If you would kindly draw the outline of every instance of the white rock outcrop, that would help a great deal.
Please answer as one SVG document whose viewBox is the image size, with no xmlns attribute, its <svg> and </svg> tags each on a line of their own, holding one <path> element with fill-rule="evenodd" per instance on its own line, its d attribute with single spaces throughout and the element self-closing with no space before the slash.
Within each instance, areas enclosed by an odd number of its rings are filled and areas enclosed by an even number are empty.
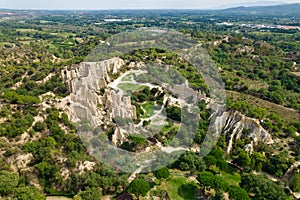
<svg viewBox="0 0 300 200">
<path fill-rule="evenodd" d="M 229 134 L 229 138 L 227 149 L 227 154 L 228 152 L 229 154 L 232 149 L 233 144 L 235 140 L 242 138 L 251 138 L 251 143 L 245 145 L 244 149 L 251 153 L 253 152 L 253 146 L 257 144 L 259 143 L 257 142 L 262 142 L 266 144 L 272 144 L 273 140 L 270 133 L 267 132 L 260 124 L 258 119 L 251 118 L 241 114 L 242 113 L 230 111 L 232 112 L 225 112 L 215 120 L 222 126 L 222 134 Z"/>
<path fill-rule="evenodd" d="M 108 108 L 109 114 L 110 120 L 111 120 L 116 117 L 118 117 L 134 119 L 136 118 L 136 107 L 132 105 L 131 106 L 131 101 L 130 96 L 126 96 L 122 97 L 121 95 L 115 93 L 115 91 L 110 90 L 105 93 L 103 97 L 103 105 L 107 110 Z"/>
<path fill-rule="evenodd" d="M 86 119 L 93 128 L 102 125 L 103 129 L 114 126 L 113 119 L 117 117 L 135 119 L 136 117 L 136 107 L 131 104 L 131 100 L 129 96 L 124 97 L 112 89 L 107 87 L 111 80 L 109 75 L 116 73 L 125 63 L 121 58 L 113 58 L 111 59 L 99 62 L 83 62 L 76 66 L 66 67 L 62 70 L 62 76 L 64 81 L 65 81 L 70 92 L 70 95 L 58 103 L 58 107 L 63 108 L 73 122 L 79 122 Z M 112 139 L 113 144 L 119 144 L 125 141 L 128 135 L 127 130 L 115 127 Z M 105 91 L 101 90 L 105 88 Z"/>
<path fill-rule="evenodd" d="M 92 127 L 102 126 L 104 129 L 113 128 L 112 143 L 116 145 L 121 144 L 126 141 L 129 134 L 135 131 L 125 127 L 121 128 L 112 122 L 117 117 L 132 119 L 136 119 L 136 107 L 131 104 L 130 96 L 124 97 L 112 88 L 108 87 L 111 82 L 110 75 L 118 72 L 118 71 L 125 63 L 121 58 L 113 58 L 111 59 L 99 62 L 83 62 L 76 66 L 66 67 L 62 72 L 62 77 L 66 82 L 71 94 L 59 102 L 58 107 L 63 108 L 73 122 L 79 122 L 82 120 L 87 119 Z M 217 116 L 214 122 L 214 128 L 223 134 L 227 134 L 229 138 L 227 152 L 229 153 L 232 149 L 233 143 L 240 138 L 251 138 L 251 142 L 244 147 L 248 152 L 252 153 L 254 145 L 261 141 L 267 144 L 272 144 L 273 142 L 271 135 L 260 125 L 259 120 L 247 117 L 238 112 L 232 112 L 224 112 Z M 105 91 L 101 90 L 105 87 Z"/>
</svg>

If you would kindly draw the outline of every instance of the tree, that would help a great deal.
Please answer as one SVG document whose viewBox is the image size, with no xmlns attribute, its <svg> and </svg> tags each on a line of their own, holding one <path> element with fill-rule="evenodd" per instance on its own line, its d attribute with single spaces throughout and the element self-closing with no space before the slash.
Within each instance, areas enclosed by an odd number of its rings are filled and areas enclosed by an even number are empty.
<svg viewBox="0 0 300 200">
<path fill-rule="evenodd" d="M 292 191 L 296 192 L 300 192 L 300 174 L 298 173 L 296 173 L 291 179 L 289 183 L 289 185 L 292 190 Z"/>
<path fill-rule="evenodd" d="M 230 199 L 237 200 L 250 200 L 250 198 L 246 190 L 237 186 L 230 186 L 229 191 L 229 195 Z"/>
<path fill-rule="evenodd" d="M 288 197 L 285 193 L 282 187 L 270 180 L 265 176 L 261 175 L 248 174 L 244 174 L 241 179 L 241 181 L 240 186 L 245 189 L 250 193 L 254 193 L 254 197 L 251 199 L 258 200 L 264 199 L 273 200 L 284 200 L 288 199 Z"/>
<path fill-rule="evenodd" d="M 179 107 L 175 106 L 168 106 L 166 110 L 167 114 L 167 117 L 176 121 L 179 121 L 180 123 L 181 119 L 181 109 Z"/>
<path fill-rule="evenodd" d="M 59 125 L 55 124 L 54 124 L 50 127 L 49 131 L 50 130 L 51 135 L 55 140 L 56 142 L 61 143 L 63 139 L 64 133 L 64 132 Z"/>
<path fill-rule="evenodd" d="M 237 159 L 235 159 L 235 163 L 236 163 L 241 166 L 245 168 L 248 168 L 249 167 L 251 163 L 251 159 L 247 153 L 245 151 L 241 150 L 238 155 Z"/>
<path fill-rule="evenodd" d="M 228 183 L 225 181 L 224 177 L 219 176 L 215 176 L 213 184 L 213 188 L 216 189 L 220 189 L 224 191 L 227 191 L 229 187 Z"/>
<path fill-rule="evenodd" d="M 198 182 L 199 180 L 200 185 L 206 187 L 210 188 L 213 187 L 215 178 L 213 174 L 211 172 L 207 172 L 206 171 L 199 173 L 199 174 L 197 178 Z"/>
<path fill-rule="evenodd" d="M 75 200 L 101 200 L 102 198 L 102 194 L 101 189 L 93 187 L 94 188 L 87 188 L 87 190 L 83 191 L 81 191 L 75 196 L 74 197 Z"/>
<path fill-rule="evenodd" d="M 203 171 L 205 168 L 205 164 L 202 158 L 201 158 L 193 152 L 186 152 L 174 163 L 174 167 L 178 168 L 181 170 L 194 170 Z"/>
<path fill-rule="evenodd" d="M 150 189 L 150 184 L 146 181 L 142 179 L 136 179 L 132 181 L 129 185 L 127 191 L 128 189 L 128 192 L 135 194 L 138 198 L 140 195 L 145 196 L 147 193 L 151 188 Z"/>
<path fill-rule="evenodd" d="M 165 179 L 169 177 L 170 176 L 169 169 L 165 167 L 161 168 L 160 169 L 155 171 L 154 174 L 157 179 Z"/>
<path fill-rule="evenodd" d="M 279 177 L 281 177 L 285 174 L 291 163 L 291 162 L 288 158 L 288 153 L 287 151 L 283 151 L 278 154 L 274 156 L 269 156 L 268 159 L 269 161 L 262 167 L 264 167 L 264 171 L 268 172 L 271 174 L 273 174 Z"/>
<path fill-rule="evenodd" d="M 204 160 L 206 164 L 208 167 L 216 164 L 217 160 L 214 156 L 210 155 L 208 155 L 204 157 Z"/>
<path fill-rule="evenodd" d="M 0 194 L 5 195 L 7 195 L 13 192 L 14 188 L 18 185 L 19 177 L 19 175 L 18 174 L 7 171 L 0 171 Z"/>
<path fill-rule="evenodd" d="M 265 156 L 262 154 L 258 152 L 253 152 L 253 154 L 251 156 L 251 167 L 252 169 L 257 171 L 261 171 L 263 163 L 265 162 Z"/>
<path fill-rule="evenodd" d="M 150 88 L 147 86 L 143 89 L 143 93 L 148 96 L 149 96 L 150 92 Z"/>
<path fill-rule="evenodd" d="M 40 132 L 46 129 L 47 125 L 45 122 L 38 122 L 34 125 L 33 129 L 38 132 Z"/>
<path fill-rule="evenodd" d="M 137 98 L 139 102 L 143 102 L 147 100 L 147 95 L 143 93 L 139 93 L 141 94 L 138 94 Z"/>
<path fill-rule="evenodd" d="M 45 200 L 46 198 L 37 188 L 33 187 L 19 187 L 21 188 L 16 188 L 14 191 L 14 198 L 12 199 L 19 200 L 33 200 L 31 199 L 38 200 Z"/>
<path fill-rule="evenodd" d="M 213 200 L 223 200 L 224 198 L 224 196 L 223 191 L 219 190 L 216 190 L 216 194 L 215 195 L 212 199 Z"/>
</svg>

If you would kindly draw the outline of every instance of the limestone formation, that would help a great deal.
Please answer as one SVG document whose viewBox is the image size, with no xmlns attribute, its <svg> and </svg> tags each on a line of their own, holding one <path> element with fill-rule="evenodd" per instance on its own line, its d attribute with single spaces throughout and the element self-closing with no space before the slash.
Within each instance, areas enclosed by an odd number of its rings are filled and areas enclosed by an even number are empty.
<svg viewBox="0 0 300 200">
<path fill-rule="evenodd" d="M 113 136 L 112 137 L 112 144 L 117 145 L 124 143 L 127 139 L 128 135 L 127 131 L 119 127 L 117 127 L 114 132 Z"/>
<path fill-rule="evenodd" d="M 251 153 L 253 152 L 253 145 L 255 145 L 260 141 L 266 144 L 272 144 L 273 142 L 271 135 L 260 125 L 259 120 L 251 118 L 248 117 L 238 112 L 232 112 L 234 111 L 230 112 L 225 112 L 217 119 L 223 126 L 223 134 L 230 134 L 228 144 L 227 151 L 228 153 L 232 150 L 233 142 L 237 139 L 249 137 L 247 138 L 251 138 L 251 143 L 246 145 L 244 149 Z"/>
<path fill-rule="evenodd" d="M 127 119 L 136 119 L 136 107 L 131 104 L 130 96 L 124 97 L 112 88 L 108 87 L 111 82 L 109 75 L 113 73 L 117 73 L 121 66 L 123 66 L 125 62 L 119 58 L 113 58 L 108 60 L 99 62 L 84 62 L 76 66 L 70 67 L 66 67 L 62 72 L 62 77 L 66 82 L 71 93 L 70 95 L 61 101 L 58 105 L 58 107 L 63 108 L 73 122 L 79 122 L 85 119 L 89 121 L 91 126 L 96 127 L 101 126 L 106 132 L 109 128 L 113 128 L 112 143 L 115 145 L 119 145 L 126 141 L 129 134 L 134 131 L 127 127 L 121 127 L 113 122 L 116 117 Z M 234 141 L 240 138 L 250 137 L 252 142 L 243 148 L 252 154 L 253 146 L 260 141 L 269 144 L 273 143 L 271 135 L 260 125 L 258 120 L 247 117 L 238 112 L 225 112 L 216 118 L 214 126 L 222 132 L 222 134 L 228 134 L 229 138 L 227 152 L 231 151 Z M 209 97 L 204 99 L 210 102 Z M 136 66 L 131 63 L 130 66 Z M 105 90 L 100 91 L 105 87 Z"/>
<path fill-rule="evenodd" d="M 106 130 L 109 126 L 113 126 L 112 122 L 115 117 L 135 119 L 136 117 L 136 108 L 131 103 L 130 97 L 123 97 L 114 90 L 106 87 L 111 81 L 109 74 L 117 73 L 120 67 L 124 65 L 124 61 L 119 58 L 113 58 L 111 59 L 99 62 L 83 62 L 76 66 L 66 67 L 62 72 L 62 76 L 68 87 L 71 94 L 60 102 L 57 107 L 63 108 L 73 122 L 79 122 L 86 119 L 92 127 L 102 126 Z M 116 128 L 113 137 L 114 144 L 121 143 L 125 140 L 125 136 L 129 136 L 125 129 L 123 130 Z M 100 91 L 105 88 L 104 93 Z"/>
<path fill-rule="evenodd" d="M 109 115 L 111 120 L 116 117 L 118 117 L 134 119 L 136 118 L 136 110 L 135 106 L 131 105 L 131 101 L 130 96 L 125 96 L 123 97 L 115 92 L 116 91 L 107 91 L 104 96 L 103 100 L 103 106 L 108 110 L 110 114 Z"/>
</svg>

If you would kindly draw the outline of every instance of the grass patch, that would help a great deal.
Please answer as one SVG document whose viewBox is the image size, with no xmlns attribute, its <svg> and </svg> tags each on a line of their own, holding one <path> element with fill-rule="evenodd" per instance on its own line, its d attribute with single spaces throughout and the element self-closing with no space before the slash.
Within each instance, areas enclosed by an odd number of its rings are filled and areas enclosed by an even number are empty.
<svg viewBox="0 0 300 200">
<path fill-rule="evenodd" d="M 180 177 L 172 175 L 171 176 L 171 177 L 163 181 L 162 182 L 160 188 L 167 191 L 170 198 L 170 199 L 177 200 L 193 200 L 197 199 L 196 196 L 197 189 L 198 187 L 196 183 L 191 181 L 184 177 Z"/>
<path fill-rule="evenodd" d="M 41 20 L 40 19 L 40 23 L 45 24 L 49 23 L 53 23 L 53 21 Z"/>
<path fill-rule="evenodd" d="M 147 102 L 141 105 L 145 112 L 144 115 L 141 116 L 141 118 L 147 118 L 151 117 L 154 113 L 154 111 L 157 107 L 155 106 L 153 102 Z"/>
<path fill-rule="evenodd" d="M 241 177 L 239 173 L 237 172 L 232 173 L 234 174 L 223 172 L 225 171 L 221 171 L 221 175 L 219 176 L 224 177 L 224 179 L 229 185 L 233 185 L 238 186 L 241 181 Z"/>
<path fill-rule="evenodd" d="M 50 36 L 51 35 L 62 37 L 67 37 L 73 35 L 71 36 L 75 36 L 76 35 L 72 33 L 62 32 L 50 32 Z"/>
<path fill-rule="evenodd" d="M 122 78 L 122 81 L 131 81 L 131 78 L 132 74 L 130 74 L 126 75 L 126 76 Z"/>
<path fill-rule="evenodd" d="M 19 37 L 15 39 L 18 41 L 24 41 L 33 40 L 33 38 L 29 37 Z"/>
<path fill-rule="evenodd" d="M 16 29 L 17 33 L 18 31 L 21 32 L 37 32 L 37 30 L 33 29 L 25 29 L 19 28 L 21 29 Z"/>
<path fill-rule="evenodd" d="M 131 93 L 138 90 L 142 90 L 144 87 L 145 86 L 136 85 L 138 84 L 126 83 L 122 83 L 117 86 L 125 92 L 123 93 Z"/>
<path fill-rule="evenodd" d="M 166 133 L 170 132 L 172 128 L 178 128 L 179 130 L 180 126 L 181 125 L 175 124 L 170 124 L 170 121 L 168 124 L 164 125 L 160 131 L 162 133 Z"/>
</svg>

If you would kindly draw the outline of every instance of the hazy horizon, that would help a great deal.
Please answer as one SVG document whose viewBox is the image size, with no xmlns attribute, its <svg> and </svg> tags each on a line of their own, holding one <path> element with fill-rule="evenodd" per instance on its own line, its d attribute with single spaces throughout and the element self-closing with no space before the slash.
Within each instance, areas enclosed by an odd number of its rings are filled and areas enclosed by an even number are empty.
<svg viewBox="0 0 300 200">
<path fill-rule="evenodd" d="M 94 10 L 117 9 L 213 9 L 224 8 L 234 6 L 245 5 L 249 5 L 261 2 L 265 4 L 271 3 L 269 4 L 292 3 L 300 3 L 300 0 L 288 0 L 282 1 L 278 0 L 272 1 L 257 1 L 237 0 L 224 1 L 212 0 L 191 0 L 187 1 L 179 0 L 155 0 L 149 1 L 127 0 L 117 0 L 113 2 L 105 1 L 98 1 L 96 2 L 92 0 L 78 1 L 80 0 L 66 0 L 62 1 L 56 0 L 47 1 L 33 0 L 0 0 L 0 8 L 13 9 L 35 9 L 58 10 Z"/>
</svg>

